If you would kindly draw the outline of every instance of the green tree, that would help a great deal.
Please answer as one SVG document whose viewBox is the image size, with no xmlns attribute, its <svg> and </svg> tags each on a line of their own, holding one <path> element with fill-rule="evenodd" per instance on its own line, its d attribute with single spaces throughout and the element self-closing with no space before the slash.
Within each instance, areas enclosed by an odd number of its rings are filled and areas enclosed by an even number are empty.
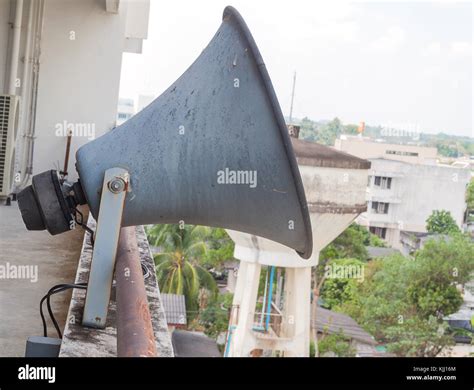
<svg viewBox="0 0 474 390">
<path fill-rule="evenodd" d="M 428 232 L 433 233 L 448 234 L 460 232 L 460 230 L 455 221 L 451 215 L 449 211 L 443 210 L 434 210 L 431 214 L 426 221 L 426 228 Z"/>
<path fill-rule="evenodd" d="M 358 125 L 353 124 L 343 125 L 343 133 L 346 134 L 353 135 L 357 135 L 358 133 Z"/>
<path fill-rule="evenodd" d="M 232 239 L 228 235 L 224 228 L 210 228 L 210 234 L 205 237 L 205 239 L 207 250 L 201 259 L 201 265 L 209 267 L 221 268 L 225 261 L 233 260 L 234 247 L 235 245 Z"/>
<path fill-rule="evenodd" d="M 473 210 L 474 212 L 474 179 L 471 179 L 471 180 L 467 187 L 466 197 L 467 209 L 469 210 Z"/>
<path fill-rule="evenodd" d="M 389 326 L 396 324 L 399 320 L 411 312 L 411 308 L 406 299 L 406 291 L 408 283 L 407 276 L 412 265 L 413 261 L 406 258 L 400 255 L 394 255 L 383 260 L 374 260 L 368 263 L 365 268 L 364 277 L 364 282 L 357 285 L 358 289 L 357 294 L 354 294 L 355 299 L 351 301 L 347 301 L 340 305 L 337 310 L 347 314 L 353 318 L 380 342 L 385 342 L 385 329 Z"/>
<path fill-rule="evenodd" d="M 367 260 L 368 256 L 367 250 L 364 246 L 369 244 L 370 234 L 365 228 L 355 223 L 353 223 L 346 229 L 331 243 L 322 250 L 320 254 L 320 259 L 325 260 L 341 258 L 353 258 L 364 261 Z"/>
<path fill-rule="evenodd" d="M 341 121 L 336 117 L 331 121 L 322 126 L 318 131 L 316 140 L 320 143 L 326 145 L 330 145 L 330 146 L 334 145 L 335 141 L 340 135 L 343 131 L 344 128 Z"/>
<path fill-rule="evenodd" d="M 204 333 L 210 337 L 216 338 L 222 332 L 226 331 L 228 327 L 229 311 L 232 305 L 233 294 L 228 293 L 218 295 L 217 299 L 213 300 L 201 313 L 200 318 L 200 322 L 204 327 Z"/>
<path fill-rule="evenodd" d="M 427 320 L 414 317 L 410 318 L 405 322 L 386 328 L 386 337 L 388 340 L 388 351 L 394 353 L 399 356 L 410 357 L 416 357 L 420 356 L 427 357 L 435 357 L 445 348 L 454 345 L 454 339 L 446 332 L 447 328 L 447 324 L 440 323 L 435 317 L 431 316 Z"/>
<path fill-rule="evenodd" d="M 351 316 L 380 342 L 386 344 L 389 350 L 401 356 L 434 356 L 443 348 L 452 344 L 452 338 L 447 335 L 441 318 L 458 310 L 462 302 L 461 294 L 455 286 L 465 284 L 471 279 L 474 271 L 474 245 L 468 237 L 458 234 L 441 239 L 428 241 L 423 248 L 416 253 L 414 259 L 406 258 L 400 255 L 394 255 L 387 259 L 370 261 L 365 267 L 364 282 L 354 285 L 354 289 L 344 296 L 345 300 L 334 309 Z"/>
<path fill-rule="evenodd" d="M 317 126 L 315 122 L 311 120 L 307 117 L 304 117 L 299 124 L 300 126 L 300 131 L 299 138 L 302 139 L 309 141 L 316 141 L 317 136 L 316 135 L 316 130 Z"/>
<path fill-rule="evenodd" d="M 323 300 L 325 308 L 334 309 L 348 301 L 353 302 L 357 299 L 358 293 L 358 287 L 357 285 L 363 281 L 365 263 L 355 259 L 336 259 L 331 261 L 325 266 L 324 273 L 325 280 L 321 292 L 321 297 Z"/>
<path fill-rule="evenodd" d="M 212 276 L 205 268 L 200 265 L 199 260 L 207 252 L 207 248 L 204 239 L 209 233 L 209 228 L 201 226 L 184 225 L 182 229 L 179 225 L 155 225 L 148 230 L 149 239 L 152 244 L 162 248 L 163 252 L 155 255 L 156 273 L 159 286 L 163 293 L 177 294 L 181 294 L 185 295 L 187 311 L 192 312 L 196 312 L 198 308 L 198 299 L 200 289 L 204 288 L 210 291 L 212 297 L 215 297 L 217 293 L 217 286 Z"/>
<path fill-rule="evenodd" d="M 333 353 L 336 357 L 354 357 L 356 354 L 356 350 L 351 344 L 350 339 L 341 332 L 333 334 L 329 334 L 325 333 L 318 342 L 318 345 L 320 356 L 323 356 L 329 353 Z"/>
<path fill-rule="evenodd" d="M 459 157 L 459 153 L 457 149 L 456 145 L 451 144 L 448 140 L 444 142 L 440 142 L 436 143 L 437 150 L 439 155 L 447 157 L 451 157 L 455 158 Z"/>
<path fill-rule="evenodd" d="M 474 271 L 474 244 L 465 236 L 458 234 L 445 239 L 426 241 L 424 248 L 415 254 L 415 261 L 410 273 L 410 285 L 407 290 L 408 300 L 416 306 L 417 311 L 425 317 L 439 315 L 448 315 L 458 310 L 462 303 L 462 298 L 455 285 L 463 285 L 470 280 Z"/>
</svg>

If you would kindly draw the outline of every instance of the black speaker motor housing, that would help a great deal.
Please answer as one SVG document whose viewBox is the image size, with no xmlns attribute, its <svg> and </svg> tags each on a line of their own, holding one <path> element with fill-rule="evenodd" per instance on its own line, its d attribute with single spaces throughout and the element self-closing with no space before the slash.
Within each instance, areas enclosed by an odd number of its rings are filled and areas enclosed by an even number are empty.
<svg viewBox="0 0 474 390">
<path fill-rule="evenodd" d="M 28 230 L 46 230 L 52 235 L 59 234 L 70 230 L 74 227 L 72 213 L 71 202 L 66 198 L 56 170 L 50 170 L 34 176 L 32 180 L 32 185 L 28 186 L 18 194 L 18 204 L 24 222 Z"/>
</svg>

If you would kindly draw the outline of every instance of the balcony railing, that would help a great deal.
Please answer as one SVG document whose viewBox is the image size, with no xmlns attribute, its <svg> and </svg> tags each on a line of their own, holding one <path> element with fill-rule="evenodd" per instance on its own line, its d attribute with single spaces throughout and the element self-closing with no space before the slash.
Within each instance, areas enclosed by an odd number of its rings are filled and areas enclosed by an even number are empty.
<svg viewBox="0 0 474 390">
<path fill-rule="evenodd" d="M 285 325 L 289 324 L 288 319 L 281 312 L 272 301 L 271 312 L 255 312 L 253 315 L 254 319 L 253 324 L 253 331 L 261 333 L 270 336 L 283 337 L 285 330 Z"/>
</svg>

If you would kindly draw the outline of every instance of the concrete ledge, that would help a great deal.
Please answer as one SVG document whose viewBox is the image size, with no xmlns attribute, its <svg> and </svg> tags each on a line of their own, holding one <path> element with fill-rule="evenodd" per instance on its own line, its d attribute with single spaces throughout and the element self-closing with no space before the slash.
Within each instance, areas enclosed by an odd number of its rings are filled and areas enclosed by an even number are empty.
<svg viewBox="0 0 474 390">
<path fill-rule="evenodd" d="M 115 280 L 114 280 L 106 325 L 106 329 L 98 329 L 86 328 L 81 325 L 85 296 L 85 290 L 75 289 L 72 296 L 60 351 L 60 357 L 117 357 L 117 349 L 116 311 L 115 292 Z M 155 266 L 143 226 L 137 226 L 136 231 L 141 262 L 149 271 L 146 276 L 145 282 L 157 349 L 159 357 L 174 357 L 173 350 L 158 286 L 156 281 Z M 92 254 L 92 247 L 90 243 L 89 234 L 85 234 L 80 259 L 74 283 L 85 283 L 88 279 Z M 96 221 L 89 216 L 88 225 L 95 230 Z"/>
</svg>

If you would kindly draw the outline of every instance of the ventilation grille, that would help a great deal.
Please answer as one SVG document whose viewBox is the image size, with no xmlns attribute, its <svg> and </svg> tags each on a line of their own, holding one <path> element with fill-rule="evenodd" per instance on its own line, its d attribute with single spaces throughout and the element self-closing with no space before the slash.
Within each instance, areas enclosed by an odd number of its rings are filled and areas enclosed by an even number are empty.
<svg viewBox="0 0 474 390">
<path fill-rule="evenodd" d="M 0 95 L 0 193 L 2 193 L 4 189 L 5 176 L 9 173 L 5 172 L 7 155 L 7 144 L 9 128 L 9 124 L 11 101 L 11 96 Z"/>
</svg>

